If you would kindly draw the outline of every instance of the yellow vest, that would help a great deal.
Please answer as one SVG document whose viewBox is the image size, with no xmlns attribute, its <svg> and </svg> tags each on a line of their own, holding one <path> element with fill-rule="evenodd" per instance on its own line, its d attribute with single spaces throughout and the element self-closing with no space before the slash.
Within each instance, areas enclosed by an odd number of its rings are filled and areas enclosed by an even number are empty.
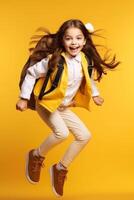
<svg viewBox="0 0 134 200">
<path fill-rule="evenodd" d="M 65 61 L 64 65 L 64 69 L 61 76 L 59 83 L 57 88 L 51 92 L 47 94 L 42 97 L 42 100 L 39 100 L 38 97 L 44 81 L 44 78 L 40 78 L 37 82 L 34 88 L 34 94 L 36 99 L 40 105 L 41 105 L 51 112 L 53 112 L 58 108 L 65 96 L 66 89 L 67 89 L 68 74 L 67 65 Z M 73 100 L 75 101 L 76 106 L 81 107 L 83 107 L 89 110 L 89 105 L 91 97 L 91 83 L 90 78 L 88 72 L 88 65 L 87 61 L 83 52 L 81 52 L 81 56 L 82 66 L 84 77 L 82 81 L 81 85 L 75 96 Z M 46 91 L 51 88 L 51 84 L 56 74 L 57 70 L 57 67 L 55 71 L 54 69 L 54 72 L 52 72 L 50 77 L 45 91 Z M 65 54 L 63 52 L 62 54 L 65 58 Z"/>
</svg>

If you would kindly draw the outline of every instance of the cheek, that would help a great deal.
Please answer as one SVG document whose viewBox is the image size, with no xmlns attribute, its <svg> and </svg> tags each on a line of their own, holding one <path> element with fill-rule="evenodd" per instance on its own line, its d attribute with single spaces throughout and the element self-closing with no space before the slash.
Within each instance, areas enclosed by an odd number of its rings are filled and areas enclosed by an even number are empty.
<svg viewBox="0 0 134 200">
<path fill-rule="evenodd" d="M 84 47 L 85 43 L 81 43 L 80 46 L 82 49 Z"/>
</svg>

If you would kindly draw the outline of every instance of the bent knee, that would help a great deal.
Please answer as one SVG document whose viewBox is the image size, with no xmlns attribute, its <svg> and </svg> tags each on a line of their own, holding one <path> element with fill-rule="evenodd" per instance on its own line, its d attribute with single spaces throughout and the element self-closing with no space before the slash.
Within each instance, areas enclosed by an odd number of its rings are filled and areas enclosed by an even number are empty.
<svg viewBox="0 0 134 200">
<path fill-rule="evenodd" d="M 68 137 L 69 133 L 69 131 L 60 132 L 62 131 L 58 132 L 56 132 L 55 135 L 55 137 L 59 139 L 64 140 Z"/>
<path fill-rule="evenodd" d="M 90 132 L 87 133 L 86 131 L 86 133 L 81 135 L 81 136 L 77 138 L 77 140 L 87 143 L 91 140 L 92 136 Z"/>
<path fill-rule="evenodd" d="M 92 136 L 89 132 L 88 134 L 84 135 L 82 139 L 83 141 L 87 142 L 91 140 Z"/>
<path fill-rule="evenodd" d="M 92 136 L 90 132 L 87 137 L 88 142 L 90 139 L 91 141 Z"/>
</svg>

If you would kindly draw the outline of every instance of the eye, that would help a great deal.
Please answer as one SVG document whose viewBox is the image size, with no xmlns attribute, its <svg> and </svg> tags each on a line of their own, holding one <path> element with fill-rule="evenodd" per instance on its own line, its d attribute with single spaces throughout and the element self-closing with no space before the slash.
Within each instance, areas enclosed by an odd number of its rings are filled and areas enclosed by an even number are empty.
<svg viewBox="0 0 134 200">
<path fill-rule="evenodd" d="M 80 40 L 83 38 L 81 37 L 76 38 L 79 40 Z"/>
<path fill-rule="evenodd" d="M 65 40 L 67 40 L 67 41 L 71 39 L 70 37 L 66 37 Z"/>
</svg>

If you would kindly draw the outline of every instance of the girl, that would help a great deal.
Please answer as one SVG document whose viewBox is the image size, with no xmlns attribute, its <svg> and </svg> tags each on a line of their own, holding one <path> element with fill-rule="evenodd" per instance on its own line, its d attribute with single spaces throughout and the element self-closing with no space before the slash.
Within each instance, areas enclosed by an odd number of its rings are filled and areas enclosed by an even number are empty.
<svg viewBox="0 0 134 200">
<path fill-rule="evenodd" d="M 32 183 L 38 183 L 40 178 L 40 171 L 47 154 L 55 145 L 59 144 L 66 139 L 70 131 L 74 135 L 75 139 L 59 162 L 50 168 L 50 173 L 53 191 L 58 196 L 62 196 L 64 183 L 68 170 L 68 168 L 74 159 L 87 144 L 91 137 L 91 133 L 75 113 L 70 110 L 70 107 L 75 106 L 83 107 L 89 110 L 90 99 L 92 98 L 95 104 L 101 106 L 103 103 L 103 98 L 101 98 L 93 79 L 93 72 L 91 79 L 87 69 L 88 64 L 87 60 L 92 61 L 92 67 L 94 72 L 96 72 L 98 81 L 100 80 L 103 74 L 105 74 L 105 69 L 113 69 L 120 63 L 115 61 L 115 57 L 109 62 L 105 59 L 101 58 L 91 38 L 92 35 L 81 21 L 76 19 L 72 19 L 63 23 L 63 24 L 55 34 L 51 34 L 49 33 L 42 38 L 34 49 L 29 59 L 32 64 L 30 67 L 24 69 L 22 73 L 23 81 L 21 79 L 21 89 L 20 98 L 16 104 L 16 108 L 21 111 L 27 110 L 32 92 L 34 87 L 35 107 L 36 111 L 43 120 L 52 130 L 52 132 L 38 148 L 29 151 L 26 164 L 26 175 L 28 180 Z M 62 56 L 64 59 L 64 69 L 57 88 L 43 96 L 42 99 L 38 98 L 44 79 L 48 70 L 50 67 L 52 71 L 46 87 L 49 90 L 56 75 L 56 67 Z"/>
</svg>

